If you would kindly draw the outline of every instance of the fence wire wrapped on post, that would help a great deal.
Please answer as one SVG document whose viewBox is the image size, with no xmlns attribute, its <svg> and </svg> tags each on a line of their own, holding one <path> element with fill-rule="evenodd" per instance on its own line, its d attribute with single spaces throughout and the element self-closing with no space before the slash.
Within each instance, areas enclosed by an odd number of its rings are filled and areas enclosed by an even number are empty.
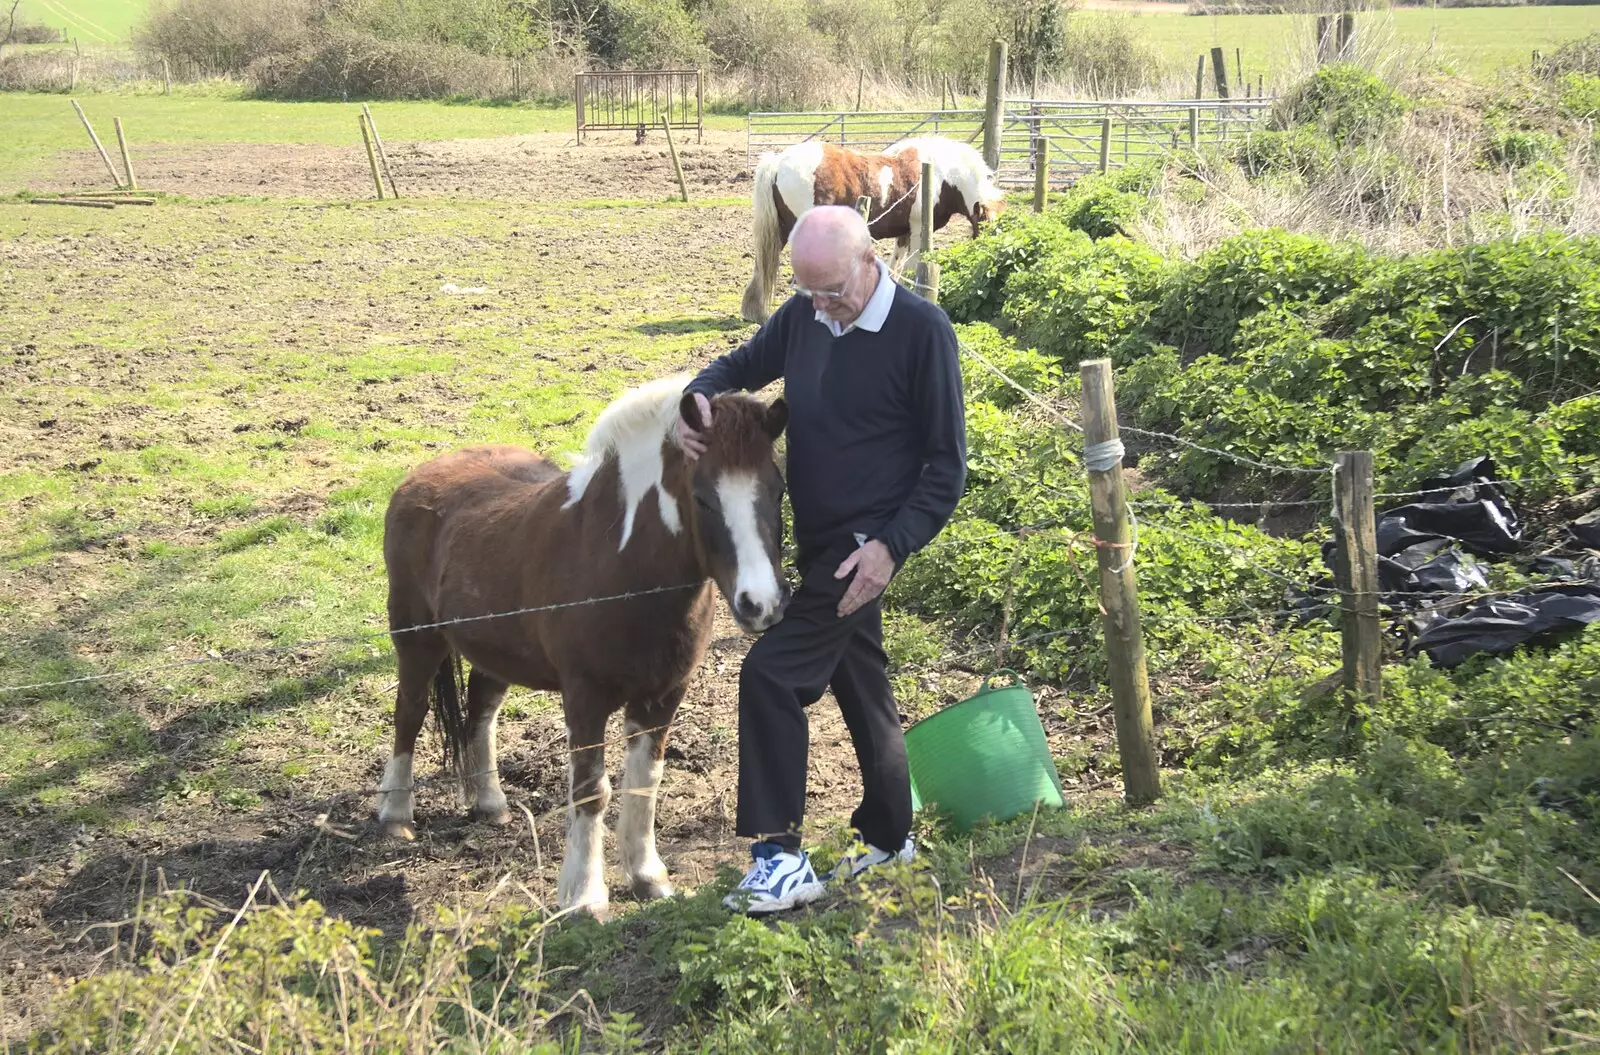
<svg viewBox="0 0 1600 1055">
<path fill-rule="evenodd" d="M 1151 802 L 1160 796 L 1151 704 L 1132 553 L 1135 541 L 1121 468 L 1123 450 L 1118 431 L 1110 360 L 1093 360 L 1079 364 L 1083 385 L 1083 431 L 1085 439 L 1085 457 L 1097 545 L 1107 657 L 1114 702 L 1115 723 L 1127 802 L 1138 804 Z"/>
</svg>

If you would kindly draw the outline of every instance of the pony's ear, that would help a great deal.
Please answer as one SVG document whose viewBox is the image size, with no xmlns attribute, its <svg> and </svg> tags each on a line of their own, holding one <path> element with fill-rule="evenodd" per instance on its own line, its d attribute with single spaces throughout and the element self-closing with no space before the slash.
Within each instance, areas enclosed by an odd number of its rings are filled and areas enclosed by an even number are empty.
<svg viewBox="0 0 1600 1055">
<path fill-rule="evenodd" d="M 705 431 L 706 426 L 701 416 L 698 404 L 693 392 L 685 392 L 680 401 L 680 415 L 683 421 L 692 429 L 697 432 Z"/>
<path fill-rule="evenodd" d="M 775 441 L 783 432 L 788 422 L 789 416 L 789 409 L 784 399 L 780 397 L 767 407 L 764 418 L 764 424 L 769 437 Z"/>
</svg>

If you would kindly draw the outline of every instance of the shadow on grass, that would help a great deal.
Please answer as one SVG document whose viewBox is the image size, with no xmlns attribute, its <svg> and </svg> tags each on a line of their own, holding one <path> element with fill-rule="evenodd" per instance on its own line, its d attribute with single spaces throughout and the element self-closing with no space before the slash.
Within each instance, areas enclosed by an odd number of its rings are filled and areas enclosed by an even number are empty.
<svg viewBox="0 0 1600 1055">
<path fill-rule="evenodd" d="M 636 332 L 649 336 L 678 336 L 703 333 L 731 332 L 741 330 L 750 324 L 735 316 L 678 319 L 646 322 L 633 327 Z"/>
</svg>

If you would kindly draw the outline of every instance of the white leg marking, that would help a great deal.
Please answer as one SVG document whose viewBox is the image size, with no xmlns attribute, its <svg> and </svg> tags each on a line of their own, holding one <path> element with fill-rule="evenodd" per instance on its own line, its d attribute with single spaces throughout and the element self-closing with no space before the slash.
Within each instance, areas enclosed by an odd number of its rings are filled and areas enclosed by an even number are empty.
<svg viewBox="0 0 1600 1055">
<path fill-rule="evenodd" d="M 763 618 L 777 610 L 781 597 L 773 562 L 763 542 L 756 515 L 757 483 L 752 474 L 742 473 L 725 473 L 718 481 L 717 490 L 724 519 L 734 544 L 737 563 L 735 597 L 743 595 L 760 608 Z"/>
<path fill-rule="evenodd" d="M 408 752 L 393 755 L 386 766 L 383 776 L 379 784 L 378 805 L 378 822 L 392 834 L 400 834 L 399 830 L 401 826 L 409 832 L 414 822 L 413 769 L 413 755 Z"/>
<path fill-rule="evenodd" d="M 638 896 L 649 898 L 670 896 L 673 890 L 667 880 L 667 871 L 657 852 L 654 834 L 656 800 L 664 764 L 654 758 L 655 734 L 643 734 L 639 727 L 630 722 L 624 726 L 628 736 L 618 826 L 618 836 L 624 875 Z"/>
<path fill-rule="evenodd" d="M 478 818 L 499 821 L 508 818 L 507 803 L 497 774 L 497 715 L 489 720 L 478 724 L 469 735 L 463 754 L 464 778 L 469 803 Z"/>
<path fill-rule="evenodd" d="M 568 812 L 569 823 L 565 856 L 558 884 L 558 901 L 560 908 L 588 907 L 602 910 L 610 898 L 604 880 L 604 806 L 609 797 L 610 789 L 609 779 L 603 774 L 596 789 L 598 809 L 592 812 L 571 807 Z"/>
</svg>

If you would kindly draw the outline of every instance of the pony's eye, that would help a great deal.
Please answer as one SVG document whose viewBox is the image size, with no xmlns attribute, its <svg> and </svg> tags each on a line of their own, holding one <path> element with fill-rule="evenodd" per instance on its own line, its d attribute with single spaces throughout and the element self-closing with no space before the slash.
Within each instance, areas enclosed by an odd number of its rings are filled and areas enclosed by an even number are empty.
<svg viewBox="0 0 1600 1055">
<path fill-rule="evenodd" d="M 700 508 L 708 511 L 713 509 L 712 503 L 699 493 L 694 496 L 694 503 Z"/>
</svg>

